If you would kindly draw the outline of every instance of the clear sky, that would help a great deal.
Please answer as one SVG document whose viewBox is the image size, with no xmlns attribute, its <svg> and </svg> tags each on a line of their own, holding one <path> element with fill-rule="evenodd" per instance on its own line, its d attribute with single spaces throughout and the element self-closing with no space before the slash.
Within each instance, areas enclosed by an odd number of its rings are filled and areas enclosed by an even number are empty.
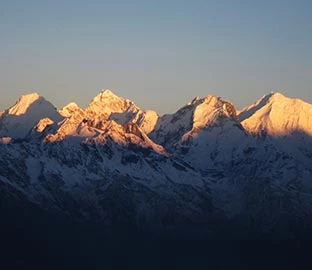
<svg viewBox="0 0 312 270">
<path fill-rule="evenodd" d="M 36 91 L 59 108 L 73 100 L 83 107 L 103 88 L 109 88 L 118 95 L 134 100 L 140 107 L 154 109 L 160 114 L 173 112 L 196 96 L 216 95 L 231 101 L 239 108 L 253 102 L 270 91 L 279 91 L 290 97 L 298 97 L 312 103 L 312 1 L 296 0 L 226 1 L 168 0 L 96 1 L 20 0 L 0 0 L 0 110 L 7 108 L 22 94 Z"/>
</svg>

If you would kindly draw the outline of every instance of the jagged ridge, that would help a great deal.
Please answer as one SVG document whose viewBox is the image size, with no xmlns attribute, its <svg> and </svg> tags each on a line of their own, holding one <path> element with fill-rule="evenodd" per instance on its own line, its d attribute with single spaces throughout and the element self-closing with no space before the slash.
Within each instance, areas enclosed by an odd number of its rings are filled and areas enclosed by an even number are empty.
<svg viewBox="0 0 312 270">
<path fill-rule="evenodd" d="M 154 111 L 142 110 L 131 101 L 117 96 L 107 89 L 101 91 L 84 110 L 73 102 L 57 112 L 53 105 L 37 94 L 22 96 L 19 101 L 0 116 L 0 131 L 1 165 L 0 180 L 2 184 L 25 195 L 28 200 L 38 204 L 48 211 L 52 209 L 83 219 L 90 215 L 110 223 L 112 211 L 119 218 L 128 220 L 141 226 L 163 228 L 185 226 L 188 221 L 208 224 L 211 218 L 217 216 L 225 219 L 232 219 L 251 226 L 258 226 L 260 231 L 268 231 L 286 221 L 285 215 L 296 221 L 301 220 L 308 226 L 312 225 L 310 211 L 312 189 L 311 180 L 312 170 L 311 125 L 312 105 L 299 100 L 287 98 L 278 93 L 271 93 L 240 112 L 238 116 L 232 103 L 213 96 L 195 99 L 173 114 L 160 117 Z M 68 201 L 73 201 L 85 207 L 77 212 L 75 207 L 69 206 Z M 168 221 L 167 216 L 175 217 Z"/>
</svg>

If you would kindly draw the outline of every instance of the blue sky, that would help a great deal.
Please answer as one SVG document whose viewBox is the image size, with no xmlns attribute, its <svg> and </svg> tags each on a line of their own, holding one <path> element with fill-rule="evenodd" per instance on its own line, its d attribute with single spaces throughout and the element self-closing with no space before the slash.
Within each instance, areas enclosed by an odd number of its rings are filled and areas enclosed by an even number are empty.
<svg viewBox="0 0 312 270">
<path fill-rule="evenodd" d="M 140 107 L 154 109 L 160 114 L 173 112 L 196 96 L 216 95 L 231 101 L 239 108 L 249 104 L 272 90 L 281 92 L 290 97 L 297 97 L 312 103 L 311 89 L 312 80 L 312 1 L 208 1 L 164 1 L 160 0 L 156 1 L 77 1 L 29 1 L 0 0 L 0 111 L 9 106 L 22 94 L 36 91 L 59 108 L 73 100 L 83 107 L 103 88 L 109 88 L 118 95 L 134 100 Z"/>
</svg>

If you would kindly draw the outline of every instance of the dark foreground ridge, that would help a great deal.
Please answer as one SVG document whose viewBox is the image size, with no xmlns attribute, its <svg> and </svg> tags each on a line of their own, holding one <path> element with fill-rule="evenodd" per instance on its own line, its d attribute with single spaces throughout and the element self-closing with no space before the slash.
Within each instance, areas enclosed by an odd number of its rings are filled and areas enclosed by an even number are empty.
<svg viewBox="0 0 312 270">
<path fill-rule="evenodd" d="M 104 224 L 82 223 L 43 211 L 35 205 L 27 204 L 19 205 L 10 200 L 10 205 L 7 205 L 7 198 L 1 198 L 1 264 L 10 269 L 131 269 L 262 269 L 305 269 L 310 264 L 309 253 L 312 235 L 310 230 L 306 231 L 301 228 L 293 228 L 297 238 L 293 239 L 285 238 L 284 232 L 276 231 L 261 234 L 248 228 L 227 222 L 217 221 L 213 224 L 202 224 L 211 230 L 204 232 L 176 231 L 165 232 L 155 231 L 142 231 L 131 224 L 123 222 L 105 226 Z"/>
</svg>

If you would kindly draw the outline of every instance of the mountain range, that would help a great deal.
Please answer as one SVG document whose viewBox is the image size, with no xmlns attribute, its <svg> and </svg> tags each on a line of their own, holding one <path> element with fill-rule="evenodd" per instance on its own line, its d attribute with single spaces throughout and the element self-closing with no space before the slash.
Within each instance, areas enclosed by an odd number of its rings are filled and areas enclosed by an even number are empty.
<svg viewBox="0 0 312 270">
<path fill-rule="evenodd" d="M 108 233 L 118 227 L 125 231 L 132 227 L 135 231 L 176 233 L 211 236 L 217 234 L 232 235 L 232 230 L 239 238 L 251 233 L 259 235 L 272 235 L 289 239 L 305 238 L 312 227 L 312 105 L 299 99 L 289 98 L 280 93 L 267 94 L 250 106 L 238 111 L 232 103 L 215 96 L 197 97 L 172 114 L 160 116 L 154 111 L 140 109 L 133 101 L 118 96 L 108 89 L 104 89 L 84 109 L 73 102 L 58 110 L 49 101 L 35 93 L 21 96 L 15 104 L 0 114 L 0 185 L 1 211 L 6 218 L 11 220 L 8 227 L 20 220 L 34 222 L 39 226 L 38 216 L 48 216 L 47 220 L 65 220 L 75 224 L 98 226 Z"/>
</svg>

